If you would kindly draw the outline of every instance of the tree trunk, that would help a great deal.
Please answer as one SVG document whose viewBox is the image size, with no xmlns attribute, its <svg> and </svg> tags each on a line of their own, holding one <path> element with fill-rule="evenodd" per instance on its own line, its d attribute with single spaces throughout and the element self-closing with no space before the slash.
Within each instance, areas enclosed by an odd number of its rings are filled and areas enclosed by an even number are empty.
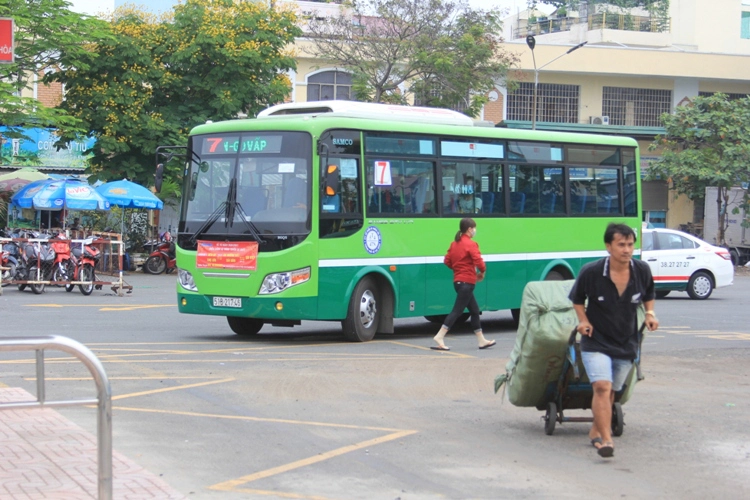
<svg viewBox="0 0 750 500">
<path fill-rule="evenodd" d="M 720 246 L 726 246 L 725 237 L 725 233 L 727 226 L 727 220 L 728 188 L 721 186 L 717 186 L 717 197 L 716 201 L 717 205 L 718 226 L 716 240 Z"/>
</svg>

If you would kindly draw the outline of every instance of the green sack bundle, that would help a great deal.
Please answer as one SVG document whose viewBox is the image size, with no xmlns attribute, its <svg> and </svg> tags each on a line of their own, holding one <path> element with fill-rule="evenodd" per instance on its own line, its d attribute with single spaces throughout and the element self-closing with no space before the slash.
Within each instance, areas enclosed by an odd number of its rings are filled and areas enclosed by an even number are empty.
<svg viewBox="0 0 750 500">
<path fill-rule="evenodd" d="M 508 398 L 513 405 L 524 407 L 539 407 L 545 404 L 544 396 L 548 384 L 558 380 L 565 360 L 567 344 L 571 333 L 578 323 L 572 302 L 567 298 L 575 280 L 530 282 L 526 286 L 523 293 L 516 343 L 506 366 L 506 373 L 499 375 L 495 378 L 495 392 L 499 391 L 503 384 L 507 384 Z"/>
<path fill-rule="evenodd" d="M 506 373 L 495 376 L 495 393 L 505 384 L 510 402 L 516 406 L 544 408 L 546 404 L 545 395 L 548 385 L 552 382 L 557 382 L 561 374 L 567 351 L 568 340 L 579 320 L 568 297 L 575 280 L 530 282 L 524 289 L 516 341 L 514 348 L 506 365 Z M 626 379 L 625 389 L 618 399 L 623 404 L 630 398 L 637 380 L 637 375 L 635 366 Z M 588 381 L 584 370 L 578 358 L 579 371 L 583 382 Z M 638 311 L 638 324 L 642 324 L 645 316 L 642 306 Z"/>
</svg>

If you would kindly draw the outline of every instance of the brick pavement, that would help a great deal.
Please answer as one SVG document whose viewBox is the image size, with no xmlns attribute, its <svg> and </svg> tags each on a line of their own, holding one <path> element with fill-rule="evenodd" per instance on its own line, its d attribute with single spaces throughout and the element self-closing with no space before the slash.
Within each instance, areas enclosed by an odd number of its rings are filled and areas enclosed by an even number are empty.
<svg viewBox="0 0 750 500">
<path fill-rule="evenodd" d="M 0 410 L 0 499 L 62 499 L 66 500 L 97 499 L 97 437 L 85 431 L 53 409 L 34 409 Z M 114 450 L 113 455 L 113 498 L 119 500 L 173 499 L 178 500 L 187 498 L 173 489 L 161 479 Z M 0 403 L 35 401 L 35 396 L 20 388 L 0 387 Z"/>
</svg>

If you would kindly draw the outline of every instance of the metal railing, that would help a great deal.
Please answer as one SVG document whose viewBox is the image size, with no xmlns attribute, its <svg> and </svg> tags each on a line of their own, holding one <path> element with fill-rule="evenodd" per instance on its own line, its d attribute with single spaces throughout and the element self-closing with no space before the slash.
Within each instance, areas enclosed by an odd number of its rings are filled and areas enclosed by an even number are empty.
<svg viewBox="0 0 750 500">
<path fill-rule="evenodd" d="M 112 477 L 112 425 L 111 388 L 106 374 L 100 361 L 87 347 L 72 339 L 62 336 L 52 335 L 35 337 L 10 337 L 0 339 L 0 351 L 36 351 L 36 379 L 37 401 L 32 401 L 9 403 L 0 403 L 0 410 L 27 408 L 63 407 L 96 404 L 98 408 L 97 429 L 98 477 L 98 499 L 103 500 L 111 500 L 113 483 Z M 47 401 L 45 391 L 44 354 L 45 349 L 54 349 L 74 356 L 85 365 L 93 377 L 97 390 L 97 398 L 56 401 Z"/>
<path fill-rule="evenodd" d="M 524 38 L 530 34 L 539 35 L 558 32 L 570 31 L 574 25 L 585 23 L 588 25 L 588 30 L 612 29 L 616 30 L 657 33 L 671 32 L 671 17 L 650 17 L 602 12 L 582 18 L 572 17 L 555 18 L 551 19 L 543 18 L 530 22 L 522 19 L 518 19 L 518 27 L 513 30 L 513 38 Z"/>
</svg>

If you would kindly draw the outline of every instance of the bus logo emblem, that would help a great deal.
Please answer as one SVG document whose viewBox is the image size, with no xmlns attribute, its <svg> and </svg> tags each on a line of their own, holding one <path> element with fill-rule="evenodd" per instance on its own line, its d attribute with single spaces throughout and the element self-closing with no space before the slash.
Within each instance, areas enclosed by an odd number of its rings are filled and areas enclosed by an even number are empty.
<svg viewBox="0 0 750 500">
<path fill-rule="evenodd" d="M 374 254 L 378 253 L 381 247 L 382 239 L 380 231 L 375 226 L 371 226 L 366 229 L 364 234 L 363 241 L 365 249 L 369 254 Z"/>
</svg>

